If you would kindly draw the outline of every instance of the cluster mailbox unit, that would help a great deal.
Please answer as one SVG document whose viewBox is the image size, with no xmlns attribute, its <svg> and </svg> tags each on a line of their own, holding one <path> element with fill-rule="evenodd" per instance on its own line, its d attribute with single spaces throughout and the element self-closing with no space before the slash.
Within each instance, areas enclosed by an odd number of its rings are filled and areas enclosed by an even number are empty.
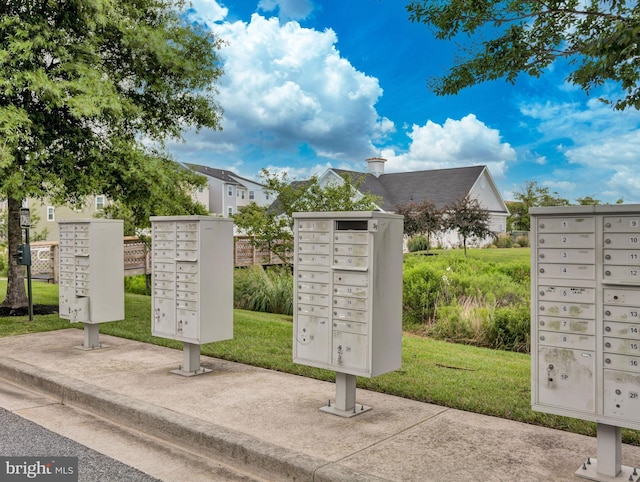
<svg viewBox="0 0 640 482">
<path fill-rule="evenodd" d="M 297 363 L 336 371 L 336 402 L 320 409 L 346 418 L 371 408 L 360 404 L 356 410 L 356 376 L 372 377 L 398 369 L 401 365 L 402 309 L 402 260 L 403 216 L 374 212 L 317 212 L 313 213 L 294 213 L 294 322 L 293 359 Z"/>
<path fill-rule="evenodd" d="M 200 367 L 200 344 L 230 339 L 233 337 L 233 219 L 207 216 L 155 216 L 150 218 L 152 225 L 152 263 L 153 281 L 152 304 L 152 335 L 182 341 L 184 345 L 182 367 L 172 373 L 188 376 L 205 373 L 211 370 Z"/>
<path fill-rule="evenodd" d="M 531 305 L 532 405 L 535 410 L 597 422 L 597 459 L 589 459 L 575 474 L 594 480 L 637 480 L 635 469 L 621 465 L 621 427 L 640 430 L 640 205 L 546 207 L 531 209 L 531 282 L 532 288 Z"/>
<path fill-rule="evenodd" d="M 84 343 L 81 349 L 92 349 L 105 347 L 99 343 L 99 323 L 124 319 L 124 266 L 123 221 L 106 219 L 59 220 L 59 312 L 61 318 L 84 323 Z"/>
</svg>

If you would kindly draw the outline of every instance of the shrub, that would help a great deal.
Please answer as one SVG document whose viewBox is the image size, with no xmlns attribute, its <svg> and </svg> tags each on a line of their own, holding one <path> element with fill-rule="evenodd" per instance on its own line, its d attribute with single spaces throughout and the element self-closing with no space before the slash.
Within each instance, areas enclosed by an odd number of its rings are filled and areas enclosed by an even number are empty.
<svg viewBox="0 0 640 482">
<path fill-rule="evenodd" d="M 494 314 L 493 319 L 488 328 L 488 335 L 491 343 L 491 347 L 495 348 L 521 352 L 525 353 L 529 351 L 530 343 L 530 312 L 527 306 L 516 306 L 518 307 L 502 308 L 496 309 Z"/>
<path fill-rule="evenodd" d="M 260 266 L 253 266 L 245 269 L 241 268 L 235 270 L 234 283 L 234 304 L 236 308 L 254 311 L 293 315 L 293 277 L 290 269 L 283 267 L 272 267 L 264 269 Z"/>
<path fill-rule="evenodd" d="M 508 235 L 501 235 L 503 236 L 499 236 L 495 239 L 494 244 L 499 248 L 510 248 L 514 245 L 513 244 L 511 237 Z"/>
<path fill-rule="evenodd" d="M 125 292 L 134 294 L 147 295 L 147 296 L 151 294 L 150 275 L 148 279 L 146 275 L 138 275 L 134 276 L 126 276 L 124 280 L 124 286 Z"/>
<path fill-rule="evenodd" d="M 411 238 L 407 243 L 407 248 L 409 252 L 424 251 L 428 251 L 430 247 L 426 236 L 422 235 L 418 235 Z"/>
<path fill-rule="evenodd" d="M 529 239 L 527 236 L 518 236 L 516 240 L 516 243 L 521 247 L 528 247 L 530 246 Z"/>
</svg>

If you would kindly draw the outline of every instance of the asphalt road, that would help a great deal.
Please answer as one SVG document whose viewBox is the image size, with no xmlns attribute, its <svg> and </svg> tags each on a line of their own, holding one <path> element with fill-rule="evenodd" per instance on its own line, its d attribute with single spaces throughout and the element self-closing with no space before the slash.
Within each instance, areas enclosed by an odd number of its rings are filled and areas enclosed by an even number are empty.
<svg viewBox="0 0 640 482">
<path fill-rule="evenodd" d="M 26 419 L 0 408 L 0 455 L 4 456 L 37 457 L 45 456 L 52 457 L 78 457 L 78 482 L 150 482 L 158 480 L 134 468 L 101 454 L 78 443 L 50 431 Z"/>
</svg>

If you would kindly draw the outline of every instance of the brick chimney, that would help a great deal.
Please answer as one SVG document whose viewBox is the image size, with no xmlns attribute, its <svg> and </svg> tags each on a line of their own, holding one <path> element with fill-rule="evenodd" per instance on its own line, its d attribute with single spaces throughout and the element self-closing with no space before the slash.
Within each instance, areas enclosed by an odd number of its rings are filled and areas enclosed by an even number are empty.
<svg viewBox="0 0 640 482">
<path fill-rule="evenodd" d="M 384 164 L 387 160 L 383 158 L 374 157 L 366 159 L 368 166 L 368 173 L 372 174 L 376 177 L 378 177 L 382 174 L 384 174 Z"/>
</svg>

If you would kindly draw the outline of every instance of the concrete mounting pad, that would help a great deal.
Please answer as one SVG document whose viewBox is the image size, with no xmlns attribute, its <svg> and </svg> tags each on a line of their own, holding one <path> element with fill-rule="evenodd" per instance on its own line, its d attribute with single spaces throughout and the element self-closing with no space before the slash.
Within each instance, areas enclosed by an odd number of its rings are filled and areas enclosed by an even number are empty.
<svg viewBox="0 0 640 482">
<path fill-rule="evenodd" d="M 596 456 L 596 439 L 358 389 L 358 402 L 374 408 L 353 418 L 336 417 L 318 409 L 335 394 L 335 384 L 201 356 L 201 366 L 213 371 L 202 377 L 178 377 L 169 373 L 181 359 L 181 351 L 105 335 L 100 335 L 110 346 L 109 350 L 79 351 L 73 348 L 83 336 L 78 329 L 66 330 L 0 338 L 0 376 L 18 385 L 37 390 L 22 402 L 26 408 L 49 397 L 180 446 L 186 446 L 228 464 L 273 480 L 356 481 L 440 481 L 444 480 L 523 481 L 576 481 L 574 473 L 586 458 Z M 640 448 L 624 445 L 622 454 L 625 465 L 640 466 Z"/>
</svg>

